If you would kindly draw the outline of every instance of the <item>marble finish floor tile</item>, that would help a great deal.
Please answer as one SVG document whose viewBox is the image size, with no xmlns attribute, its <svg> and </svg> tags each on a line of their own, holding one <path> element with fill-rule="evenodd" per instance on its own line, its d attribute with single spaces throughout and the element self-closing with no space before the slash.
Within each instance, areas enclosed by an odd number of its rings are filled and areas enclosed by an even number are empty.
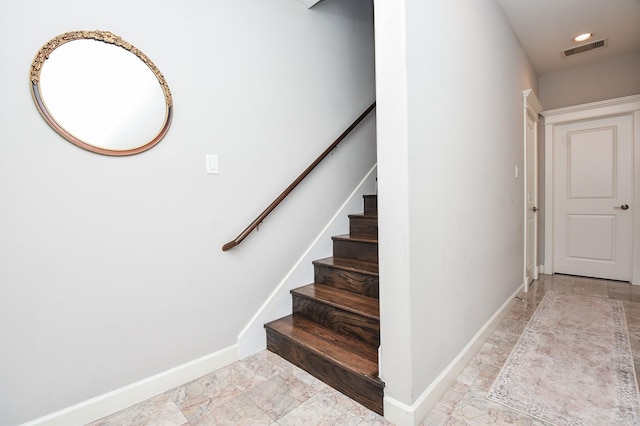
<svg viewBox="0 0 640 426">
<path fill-rule="evenodd" d="M 160 395 L 144 402 L 119 412 L 107 418 L 91 423 L 90 426 L 132 425 L 165 426 L 181 426 L 190 424 L 179 408 L 173 402 L 169 396 L 165 395 Z"/>
<path fill-rule="evenodd" d="M 164 425 L 168 426 L 219 425 L 265 425 L 288 426 L 292 425 L 387 426 L 391 423 L 271 352 L 265 351 L 232 364 L 142 403 L 95 422 L 89 426 L 119 426 Z M 422 422 L 422 426 L 522 425 L 529 426 L 547 426 L 544 423 L 486 399 L 486 394 L 530 319 L 548 290 L 621 300 L 624 305 L 636 370 L 640 367 L 640 288 L 625 283 L 561 275 L 548 276 L 542 275 L 530 287 L 529 292 L 518 294 L 519 299 L 484 343 L 453 384 Z"/>
<path fill-rule="evenodd" d="M 392 424 L 380 416 L 333 389 L 301 369 L 268 351 L 263 351 L 253 356 L 239 361 L 136 405 L 90 424 L 90 426 L 195 426 L 232 425 L 236 426 L 255 425 L 342 425 L 365 426 L 387 426 Z"/>
<path fill-rule="evenodd" d="M 422 422 L 420 426 L 451 425 L 469 426 L 474 425 L 514 425 L 549 426 L 543 422 L 486 399 L 486 394 L 498 375 L 506 359 L 513 349 L 524 329 L 546 293 L 549 290 L 595 297 L 623 300 L 637 377 L 640 366 L 640 287 L 620 282 L 561 275 L 546 276 L 542 275 L 530 287 L 528 293 L 521 292 L 518 296 L 521 300 L 514 305 L 459 376 L 456 381 Z"/>
</svg>

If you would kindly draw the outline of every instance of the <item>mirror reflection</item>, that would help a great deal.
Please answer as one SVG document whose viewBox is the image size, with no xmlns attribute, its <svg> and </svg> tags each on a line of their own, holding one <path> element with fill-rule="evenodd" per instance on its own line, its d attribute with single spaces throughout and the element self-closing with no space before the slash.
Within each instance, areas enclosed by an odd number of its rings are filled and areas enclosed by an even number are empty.
<svg viewBox="0 0 640 426">
<path fill-rule="evenodd" d="M 66 139 L 82 148 L 105 155 L 127 155 L 136 154 L 152 147 L 164 137 L 170 124 L 172 112 L 172 98 L 164 77 L 150 60 L 134 46 L 109 32 L 93 31 L 81 31 L 64 34 L 53 39 L 40 50 L 32 65 L 32 87 L 34 99 L 41 114 L 53 129 Z"/>
</svg>

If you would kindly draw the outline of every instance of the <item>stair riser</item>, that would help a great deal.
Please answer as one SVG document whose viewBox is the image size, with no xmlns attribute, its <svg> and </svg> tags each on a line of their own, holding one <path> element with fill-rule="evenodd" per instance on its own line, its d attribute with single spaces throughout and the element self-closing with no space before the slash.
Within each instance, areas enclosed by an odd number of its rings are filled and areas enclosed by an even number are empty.
<svg viewBox="0 0 640 426">
<path fill-rule="evenodd" d="M 357 375 L 339 365 L 333 363 L 310 350 L 289 339 L 285 336 L 267 328 L 267 348 L 292 363 L 351 398 L 377 413 L 383 416 L 383 387 L 373 379 Z"/>
<path fill-rule="evenodd" d="M 313 300 L 293 294 L 293 310 L 294 314 L 300 315 L 308 319 L 338 332 L 359 339 L 372 346 L 377 348 L 380 342 L 379 337 L 379 321 L 374 319 L 368 318 L 358 314 L 342 310 L 318 301 Z"/>
<path fill-rule="evenodd" d="M 314 282 L 327 285 L 344 290 L 374 298 L 379 298 L 379 280 L 377 276 L 351 271 L 344 270 L 320 265 L 314 265 Z"/>
<path fill-rule="evenodd" d="M 379 294 L 377 228 L 377 197 L 366 195 L 364 199 L 364 214 L 350 215 L 350 235 L 333 236 L 333 257 L 314 261 L 315 283 L 292 290 L 293 314 L 265 324 L 268 349 L 308 372 L 332 387 L 377 413 L 383 415 L 384 384 L 378 377 L 378 349 L 380 340 L 379 305 L 377 299 Z"/>
<path fill-rule="evenodd" d="M 377 239 L 378 235 L 377 216 L 362 216 L 360 217 L 350 217 L 350 237 Z"/>
<path fill-rule="evenodd" d="M 364 214 L 371 215 L 376 215 L 378 214 L 377 209 L 377 196 L 365 196 L 363 197 L 364 203 Z"/>
<path fill-rule="evenodd" d="M 377 242 L 373 243 L 345 240 L 333 240 L 333 253 L 334 257 L 351 258 L 374 263 L 378 263 L 378 246 Z"/>
</svg>

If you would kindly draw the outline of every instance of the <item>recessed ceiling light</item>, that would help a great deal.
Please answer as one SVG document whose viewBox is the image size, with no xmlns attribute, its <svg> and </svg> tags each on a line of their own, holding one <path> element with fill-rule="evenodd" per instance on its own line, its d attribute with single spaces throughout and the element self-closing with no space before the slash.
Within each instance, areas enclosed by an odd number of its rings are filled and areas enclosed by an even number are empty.
<svg viewBox="0 0 640 426">
<path fill-rule="evenodd" d="M 576 42 L 580 42 L 585 41 L 593 37 L 593 33 L 584 33 L 573 38 L 573 41 Z"/>
</svg>

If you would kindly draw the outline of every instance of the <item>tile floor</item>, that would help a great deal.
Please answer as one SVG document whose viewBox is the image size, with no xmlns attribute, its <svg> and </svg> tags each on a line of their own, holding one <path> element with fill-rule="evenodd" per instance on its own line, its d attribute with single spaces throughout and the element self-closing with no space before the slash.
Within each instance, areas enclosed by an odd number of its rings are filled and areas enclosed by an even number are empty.
<svg viewBox="0 0 640 426">
<path fill-rule="evenodd" d="M 640 366 L 640 286 L 632 286 L 627 283 L 559 275 L 548 276 L 542 275 L 540 279 L 534 282 L 526 295 L 521 292 L 518 297 L 525 299 L 514 306 L 452 385 L 422 423 L 423 426 L 448 425 L 470 426 L 475 425 L 521 425 L 541 426 L 547 424 L 486 399 L 486 394 L 544 295 L 549 290 L 623 300 L 636 372 Z"/>
<path fill-rule="evenodd" d="M 263 351 L 254 356 L 241 360 L 198 379 L 91 424 L 91 426 L 115 426 L 240 425 L 277 425 L 281 426 L 318 425 L 351 425 L 356 426 L 391 425 L 386 420 L 271 352 Z"/>
<path fill-rule="evenodd" d="M 356 426 L 379 425 L 391 425 L 387 421 L 270 352 L 264 351 L 158 396 L 91 424 L 90 426 L 185 425 L 352 425 Z M 485 396 L 530 318 L 546 292 L 550 290 L 623 300 L 636 370 L 640 367 L 640 287 L 633 287 L 626 283 L 558 275 L 543 276 L 532 284 L 528 293 L 519 295 L 523 300 L 517 302 L 423 422 L 422 426 L 443 425 L 521 425 L 542 426 L 544 423 L 487 400 Z"/>
</svg>

